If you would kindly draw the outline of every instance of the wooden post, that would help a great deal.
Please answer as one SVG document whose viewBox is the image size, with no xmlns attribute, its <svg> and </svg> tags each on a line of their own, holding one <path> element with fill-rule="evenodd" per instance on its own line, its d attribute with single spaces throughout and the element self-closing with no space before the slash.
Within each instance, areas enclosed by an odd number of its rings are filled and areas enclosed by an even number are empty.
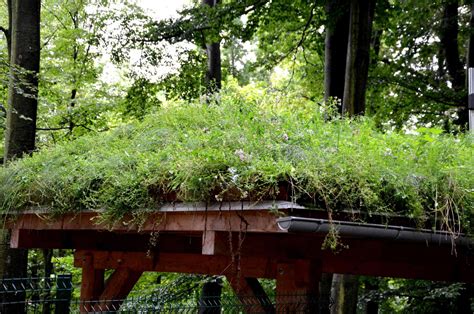
<svg viewBox="0 0 474 314">
<path fill-rule="evenodd" d="M 83 255 L 82 266 L 81 298 L 80 311 L 82 313 L 86 313 L 92 311 L 92 301 L 98 300 L 100 295 L 103 290 L 104 286 L 104 269 L 95 269 L 93 263 L 93 255 Z"/>
<path fill-rule="evenodd" d="M 277 313 L 317 313 L 318 308 L 317 299 L 319 291 L 319 282 L 321 275 L 321 265 L 319 262 L 310 260 L 295 260 L 287 262 L 281 262 L 277 264 L 276 291 L 276 309 Z"/>
</svg>

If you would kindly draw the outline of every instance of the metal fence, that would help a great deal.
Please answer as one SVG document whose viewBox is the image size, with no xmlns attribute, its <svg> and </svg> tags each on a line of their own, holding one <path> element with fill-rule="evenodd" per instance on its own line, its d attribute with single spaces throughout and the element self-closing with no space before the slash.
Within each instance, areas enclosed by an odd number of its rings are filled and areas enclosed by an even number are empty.
<svg viewBox="0 0 474 314">
<path fill-rule="evenodd" d="M 218 297 L 199 298 L 199 296 L 190 296 L 184 299 L 173 294 L 156 293 L 151 295 L 150 292 L 139 297 L 133 297 L 122 300 L 104 300 L 83 302 L 72 297 L 73 288 L 71 275 L 59 275 L 53 278 L 4 279 L 0 281 L 0 313 L 53 313 L 57 314 L 70 313 L 204 313 L 208 314 L 223 313 L 318 313 L 318 308 L 329 307 L 331 304 L 321 304 L 317 299 L 304 295 L 238 296 L 224 294 Z"/>
<path fill-rule="evenodd" d="M 307 296 L 286 295 L 274 298 L 249 296 L 224 296 L 220 298 L 211 297 L 207 300 L 199 299 L 176 302 L 162 302 L 162 298 L 158 296 L 150 296 L 134 298 L 123 300 L 99 301 L 89 302 L 85 303 L 77 302 L 71 307 L 72 312 L 78 313 L 81 312 L 106 313 L 116 312 L 123 313 L 204 313 L 208 314 L 221 313 L 313 313 L 317 313 L 321 306 L 316 298 L 307 298 Z"/>
<path fill-rule="evenodd" d="M 70 312 L 70 306 L 72 294 L 72 277 L 69 273 L 65 275 L 59 275 L 55 277 L 39 278 L 20 278 L 4 279 L 0 281 L 0 313 L 57 313 L 57 314 Z"/>
</svg>

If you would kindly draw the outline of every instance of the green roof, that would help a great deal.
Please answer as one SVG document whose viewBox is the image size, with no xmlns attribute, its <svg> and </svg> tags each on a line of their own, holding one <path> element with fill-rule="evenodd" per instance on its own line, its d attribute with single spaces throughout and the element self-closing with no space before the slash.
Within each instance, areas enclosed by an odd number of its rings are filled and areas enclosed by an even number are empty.
<svg viewBox="0 0 474 314">
<path fill-rule="evenodd" d="M 101 210 L 111 219 L 117 219 L 130 212 L 137 213 L 158 208 L 161 203 L 171 200 L 180 201 L 269 200 L 279 198 L 280 186 L 288 187 L 292 200 L 312 207 L 330 211 L 353 210 L 375 213 L 404 215 L 421 221 L 436 220 L 437 225 L 456 230 L 460 224 L 467 230 L 474 212 L 474 143 L 472 136 L 451 136 L 434 129 L 421 129 L 413 134 L 378 131 L 371 119 L 342 120 L 332 115 L 331 110 L 312 103 L 268 96 L 249 97 L 241 94 L 223 92 L 219 101 L 200 103 L 168 103 L 141 122 L 125 125 L 110 131 L 45 148 L 30 157 L 19 160 L 0 170 L 0 207 L 3 213 L 40 207 L 56 214 L 70 211 Z"/>
</svg>

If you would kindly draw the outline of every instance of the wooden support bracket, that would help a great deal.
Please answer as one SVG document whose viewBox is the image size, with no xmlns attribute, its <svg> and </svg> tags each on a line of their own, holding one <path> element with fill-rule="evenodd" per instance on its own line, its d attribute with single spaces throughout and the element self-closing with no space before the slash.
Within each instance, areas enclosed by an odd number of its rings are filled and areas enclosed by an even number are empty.
<svg viewBox="0 0 474 314">
<path fill-rule="evenodd" d="M 134 271 L 127 268 L 119 268 L 114 271 L 106 281 L 105 287 L 99 298 L 100 302 L 96 305 L 94 307 L 95 310 L 100 312 L 109 311 L 115 311 L 119 309 L 121 304 L 128 294 L 133 288 L 135 284 L 141 276 L 142 272 L 138 271 Z"/>
<path fill-rule="evenodd" d="M 264 290 L 257 278 L 238 276 L 240 275 L 227 275 L 228 281 L 235 293 L 244 307 L 244 313 L 263 313 L 270 314 L 275 313 L 275 309 L 271 301 Z"/>
<path fill-rule="evenodd" d="M 122 300 L 126 297 L 140 277 L 143 271 L 137 271 L 124 267 L 116 269 L 110 276 L 104 284 L 104 268 L 97 268 L 94 261 L 98 257 L 92 252 L 80 256 L 75 258 L 76 264 L 80 264 L 82 268 L 81 297 L 80 312 L 83 313 L 101 311 L 115 311 L 120 307 Z M 81 261 L 76 261 L 78 257 Z"/>
</svg>

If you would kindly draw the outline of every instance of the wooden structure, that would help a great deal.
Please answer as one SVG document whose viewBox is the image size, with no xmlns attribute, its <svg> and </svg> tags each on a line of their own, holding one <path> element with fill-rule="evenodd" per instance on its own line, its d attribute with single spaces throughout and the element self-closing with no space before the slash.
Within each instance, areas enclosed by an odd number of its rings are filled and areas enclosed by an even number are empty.
<svg viewBox="0 0 474 314">
<path fill-rule="evenodd" d="M 240 295 L 255 295 L 262 292 L 257 278 L 276 278 L 276 295 L 294 295 L 296 299 L 317 297 L 319 278 L 322 272 L 399 277 L 449 281 L 474 282 L 474 258 L 472 247 L 457 247 L 455 255 L 451 245 L 435 245 L 417 242 L 344 236 L 339 239 L 345 247 L 337 252 L 321 249 L 326 234 L 312 233 L 289 233 L 279 229 L 276 222 L 277 213 L 305 217 L 325 217 L 326 213 L 303 208 L 289 202 L 263 202 L 256 204 L 235 202 L 205 206 L 201 204 L 168 205 L 155 212 L 149 213 L 138 227 L 129 216 L 112 225 L 98 222 L 99 212 L 85 212 L 66 214 L 53 219 L 41 214 L 37 211 L 22 213 L 8 224 L 12 230 L 11 246 L 17 248 L 65 248 L 75 249 L 75 266 L 82 268 L 81 299 L 85 302 L 93 300 L 119 300 L 125 298 L 143 272 L 148 271 L 225 275 L 234 289 Z M 105 282 L 103 273 L 106 269 L 115 270 Z"/>
</svg>

